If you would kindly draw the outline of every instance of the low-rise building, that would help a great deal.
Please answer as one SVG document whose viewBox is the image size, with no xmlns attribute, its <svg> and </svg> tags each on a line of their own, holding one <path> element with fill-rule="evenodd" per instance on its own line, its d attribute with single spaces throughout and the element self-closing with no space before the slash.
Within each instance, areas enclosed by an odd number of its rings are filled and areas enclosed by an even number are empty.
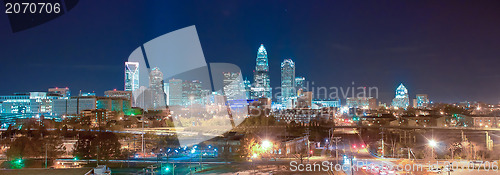
<svg viewBox="0 0 500 175">
<path fill-rule="evenodd" d="M 476 116 L 471 116 L 472 119 L 474 124 L 474 127 L 485 128 L 500 128 L 500 117 L 496 116 L 487 116 L 480 115 Z"/>
</svg>

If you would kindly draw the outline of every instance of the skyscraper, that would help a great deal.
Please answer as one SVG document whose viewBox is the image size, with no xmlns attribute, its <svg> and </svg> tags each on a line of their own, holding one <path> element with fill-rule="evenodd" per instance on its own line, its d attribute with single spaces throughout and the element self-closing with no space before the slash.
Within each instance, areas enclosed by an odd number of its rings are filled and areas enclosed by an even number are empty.
<svg viewBox="0 0 500 175">
<path fill-rule="evenodd" d="M 166 101 L 165 99 L 167 107 L 169 104 L 170 106 L 169 101 L 170 101 L 169 98 L 169 93 L 170 95 L 169 90 L 169 82 L 164 82 L 164 92 L 166 95 Z"/>
<path fill-rule="evenodd" d="M 252 95 L 251 90 L 251 82 L 245 78 L 244 82 L 243 80 L 245 91 L 246 99 L 250 99 L 252 98 L 251 93 Z"/>
<path fill-rule="evenodd" d="M 125 62 L 125 91 L 133 91 L 139 88 L 139 63 L 137 62 Z"/>
<path fill-rule="evenodd" d="M 202 82 L 198 80 L 194 80 L 190 81 L 186 81 L 182 82 L 182 105 L 187 106 L 195 104 L 203 104 L 202 98 L 206 96 L 207 95 L 203 89 L 202 88 Z"/>
<path fill-rule="evenodd" d="M 223 86 L 224 94 L 227 98 L 228 101 L 235 100 L 239 100 L 246 99 L 246 94 L 245 89 L 240 72 L 223 72 L 224 77 L 223 81 L 224 87 Z"/>
<path fill-rule="evenodd" d="M 152 105 L 150 108 L 157 110 L 162 109 L 166 106 L 165 95 L 163 85 L 164 85 L 163 78 L 163 73 L 159 70 L 160 69 L 156 67 L 151 70 L 149 78 L 150 80 L 149 88 L 151 91 L 151 95 Z"/>
<path fill-rule="evenodd" d="M 304 89 L 305 87 L 305 78 L 300 76 L 297 76 L 295 79 L 295 86 L 297 90 L 300 89 Z"/>
<path fill-rule="evenodd" d="M 182 92 L 183 88 L 182 84 L 183 84 L 181 79 L 173 79 L 169 80 L 169 95 L 168 93 L 169 99 L 169 105 L 172 106 L 181 105 L 182 103 Z"/>
<path fill-rule="evenodd" d="M 267 54 L 268 53 L 262 43 L 258 50 L 256 61 L 256 68 L 254 74 L 253 98 L 257 99 L 258 98 L 264 97 L 268 98 L 272 98 L 272 94 L 270 85 L 269 70 Z"/>
<path fill-rule="evenodd" d="M 294 62 L 290 59 L 285 59 L 281 64 L 281 93 L 283 105 L 284 106 L 288 108 L 292 108 L 293 107 L 292 102 L 292 98 L 296 96 L 295 85 L 295 67 Z"/>
<path fill-rule="evenodd" d="M 296 77 L 295 80 L 295 89 L 297 93 L 296 95 L 299 96 L 301 96 L 303 91 L 307 91 L 307 90 L 305 86 L 305 78 L 303 77 Z"/>
<path fill-rule="evenodd" d="M 405 86 L 401 83 L 397 89 L 396 90 L 395 98 L 393 99 L 392 104 L 393 107 L 402 108 L 406 109 L 409 105 L 409 98 L 408 91 Z"/>
</svg>

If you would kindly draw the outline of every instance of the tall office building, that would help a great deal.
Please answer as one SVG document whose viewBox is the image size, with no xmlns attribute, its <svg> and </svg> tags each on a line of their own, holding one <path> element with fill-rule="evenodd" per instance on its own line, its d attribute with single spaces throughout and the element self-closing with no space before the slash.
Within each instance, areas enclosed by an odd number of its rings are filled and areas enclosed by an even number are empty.
<svg viewBox="0 0 500 175">
<path fill-rule="evenodd" d="M 307 91 L 307 87 L 305 85 L 305 78 L 303 77 L 296 77 L 295 80 L 295 86 L 296 94 L 297 96 L 301 96 L 304 91 Z"/>
<path fill-rule="evenodd" d="M 163 73 L 159 70 L 160 69 L 156 67 L 151 70 L 149 77 L 150 81 L 149 88 L 151 91 L 151 96 L 152 104 L 151 109 L 158 110 L 162 109 L 166 106 L 165 95 L 163 85 L 164 85 L 163 78 Z"/>
<path fill-rule="evenodd" d="M 244 86 L 240 72 L 223 72 L 224 77 L 223 81 L 224 87 L 223 86 L 224 94 L 228 101 L 235 100 L 242 100 L 246 99 L 245 87 Z"/>
<path fill-rule="evenodd" d="M 250 99 L 252 98 L 251 94 L 252 96 L 251 86 L 251 82 L 245 78 L 244 82 L 243 80 L 245 91 L 245 92 L 246 99 Z"/>
<path fill-rule="evenodd" d="M 194 80 L 192 81 L 184 81 L 182 84 L 182 103 L 184 106 L 188 106 L 194 104 L 201 104 L 202 90 L 202 83 L 198 80 Z"/>
<path fill-rule="evenodd" d="M 169 99 L 169 105 L 172 106 L 181 105 L 182 103 L 182 92 L 183 88 L 182 84 L 183 84 L 181 79 L 173 79 L 169 80 L 169 95 L 168 93 Z"/>
<path fill-rule="evenodd" d="M 417 94 L 416 97 L 417 98 L 413 100 L 414 109 L 415 108 L 424 109 L 428 107 L 429 107 L 430 100 L 429 102 L 428 95 L 426 94 Z"/>
<path fill-rule="evenodd" d="M 296 96 L 295 83 L 295 67 L 294 62 L 290 59 L 285 59 L 281 64 L 281 93 L 283 106 L 287 108 L 291 108 L 293 107 L 292 98 Z"/>
<path fill-rule="evenodd" d="M 258 50 L 256 61 L 256 68 L 254 74 L 254 85 L 252 91 L 253 89 L 253 98 L 256 99 L 263 97 L 268 98 L 272 98 L 272 94 L 270 85 L 269 68 L 268 63 L 267 52 L 262 43 Z"/>
<path fill-rule="evenodd" d="M 401 83 L 397 89 L 396 90 L 395 98 L 393 99 L 392 104 L 393 107 L 402 108 L 406 109 L 409 105 L 409 98 L 408 91 L 405 86 Z"/>
<path fill-rule="evenodd" d="M 139 88 L 139 63 L 137 62 L 125 62 L 125 91 L 133 91 Z"/>
<path fill-rule="evenodd" d="M 295 79 L 295 86 L 297 90 L 302 89 L 304 90 L 305 88 L 305 78 L 300 76 L 297 76 Z"/>
<path fill-rule="evenodd" d="M 201 81 L 197 80 L 194 80 L 190 81 L 186 81 L 182 82 L 182 105 L 186 106 L 193 105 L 203 105 L 207 104 L 207 99 L 211 93 L 211 90 L 205 89 L 203 89 L 203 86 Z"/>
<path fill-rule="evenodd" d="M 169 95 L 169 83 L 168 82 L 164 82 L 164 92 L 166 95 L 166 104 L 167 106 L 171 104 L 168 103 L 170 102 Z"/>
</svg>

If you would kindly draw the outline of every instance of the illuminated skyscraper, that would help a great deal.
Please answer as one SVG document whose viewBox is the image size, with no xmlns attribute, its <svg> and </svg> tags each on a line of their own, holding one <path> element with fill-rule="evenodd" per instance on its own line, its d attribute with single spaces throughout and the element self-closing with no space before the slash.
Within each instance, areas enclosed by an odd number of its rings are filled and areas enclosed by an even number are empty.
<svg viewBox="0 0 500 175">
<path fill-rule="evenodd" d="M 305 87 L 305 79 L 306 78 L 302 77 L 299 76 L 295 78 L 295 86 L 297 90 L 302 89 L 306 88 Z"/>
<path fill-rule="evenodd" d="M 393 99 L 392 104 L 393 107 L 402 108 L 406 109 L 409 105 L 409 98 L 408 91 L 405 86 L 401 83 L 397 89 L 396 90 L 395 98 Z"/>
<path fill-rule="evenodd" d="M 251 93 L 252 95 L 251 90 L 251 82 L 245 78 L 244 82 L 243 80 L 245 91 L 246 99 L 251 99 Z"/>
<path fill-rule="evenodd" d="M 296 96 L 295 85 L 295 67 L 294 62 L 290 59 L 285 59 L 281 64 L 281 93 L 283 105 L 284 106 L 288 108 L 292 108 L 293 107 L 292 102 L 292 98 Z"/>
<path fill-rule="evenodd" d="M 223 72 L 224 77 L 223 82 L 224 86 L 223 89 L 224 90 L 224 94 L 227 98 L 228 101 L 233 100 L 239 100 L 246 99 L 244 83 L 242 80 L 241 73 L 239 72 Z"/>
<path fill-rule="evenodd" d="M 269 70 L 267 54 L 268 53 L 262 43 L 260 47 L 259 47 L 257 56 L 256 61 L 256 68 L 254 74 L 254 85 L 252 91 L 253 89 L 253 98 L 257 99 L 258 98 L 264 97 L 268 98 L 272 98 L 272 94 L 270 85 Z"/>
<path fill-rule="evenodd" d="M 133 91 L 139 88 L 139 63 L 137 62 L 125 62 L 125 91 Z"/>
<path fill-rule="evenodd" d="M 170 105 L 169 102 L 170 101 L 169 98 L 169 93 L 170 95 L 169 90 L 169 82 L 164 82 L 164 92 L 166 95 L 166 101 L 165 99 L 167 106 Z"/>
<path fill-rule="evenodd" d="M 151 95 L 152 105 L 150 108 L 157 110 L 162 109 L 166 106 L 165 95 L 163 85 L 164 85 L 163 78 L 163 73 L 159 70 L 160 69 L 156 67 L 151 70 L 149 77 L 150 81 L 149 88 L 151 91 Z"/>
<path fill-rule="evenodd" d="M 169 80 L 169 95 L 168 93 L 169 99 L 169 105 L 172 106 L 181 105 L 182 103 L 182 92 L 183 88 L 182 84 L 183 84 L 181 79 L 173 79 Z"/>
<path fill-rule="evenodd" d="M 302 92 L 307 91 L 307 88 L 305 86 L 305 78 L 303 77 L 296 77 L 295 80 L 295 89 L 297 94 L 295 95 L 300 96 L 302 95 Z"/>
<path fill-rule="evenodd" d="M 206 92 L 202 89 L 202 82 L 198 80 L 193 80 L 191 81 L 186 81 L 182 82 L 182 105 L 187 106 L 195 104 L 203 104 L 202 97 L 207 96 Z"/>
</svg>

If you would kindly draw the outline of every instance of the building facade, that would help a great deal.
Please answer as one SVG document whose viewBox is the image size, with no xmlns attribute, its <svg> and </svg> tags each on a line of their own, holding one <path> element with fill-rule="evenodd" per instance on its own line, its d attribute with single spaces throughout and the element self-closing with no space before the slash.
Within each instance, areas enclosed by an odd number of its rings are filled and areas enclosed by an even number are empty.
<svg viewBox="0 0 500 175">
<path fill-rule="evenodd" d="M 297 92 L 302 91 L 300 92 L 304 91 L 307 91 L 305 84 L 305 78 L 300 76 L 298 77 L 296 77 L 295 80 L 295 87 Z"/>
<path fill-rule="evenodd" d="M 149 77 L 150 82 L 149 84 L 149 88 L 151 92 L 151 96 L 152 106 L 149 107 L 149 109 L 157 110 L 164 109 L 166 106 L 166 95 L 164 92 L 164 88 L 163 73 L 159 70 L 160 69 L 156 67 L 151 70 Z"/>
<path fill-rule="evenodd" d="M 334 107 L 339 108 L 341 107 L 341 103 L 340 99 L 314 99 L 311 103 L 317 106 L 317 108 Z"/>
<path fill-rule="evenodd" d="M 430 103 L 429 98 L 428 100 L 428 95 L 426 94 L 417 94 L 415 99 L 413 101 L 414 108 L 423 109 L 428 108 Z"/>
<path fill-rule="evenodd" d="M 12 95 L 0 96 L 0 123 L 2 128 L 8 127 L 8 125 L 15 124 L 17 119 L 41 118 L 46 119 L 51 119 L 60 120 L 60 117 L 54 113 L 54 108 L 52 104 L 54 100 L 67 98 L 60 94 L 49 92 L 31 92 L 27 93 L 16 93 Z"/>
<path fill-rule="evenodd" d="M 240 72 L 225 72 L 223 73 L 224 77 L 223 82 L 224 86 L 223 88 L 224 94 L 226 97 L 228 101 L 241 100 L 246 100 L 246 91 L 244 82 L 242 81 L 242 77 Z"/>
<path fill-rule="evenodd" d="M 182 99 L 183 81 L 180 79 L 170 79 L 169 82 L 169 92 L 168 96 L 169 102 L 167 103 L 171 106 L 175 106 L 182 105 Z"/>
<path fill-rule="evenodd" d="M 295 66 L 294 62 L 290 59 L 285 59 L 281 64 L 281 87 L 282 105 L 287 108 L 293 108 L 293 98 L 296 97 L 295 80 Z"/>
</svg>

